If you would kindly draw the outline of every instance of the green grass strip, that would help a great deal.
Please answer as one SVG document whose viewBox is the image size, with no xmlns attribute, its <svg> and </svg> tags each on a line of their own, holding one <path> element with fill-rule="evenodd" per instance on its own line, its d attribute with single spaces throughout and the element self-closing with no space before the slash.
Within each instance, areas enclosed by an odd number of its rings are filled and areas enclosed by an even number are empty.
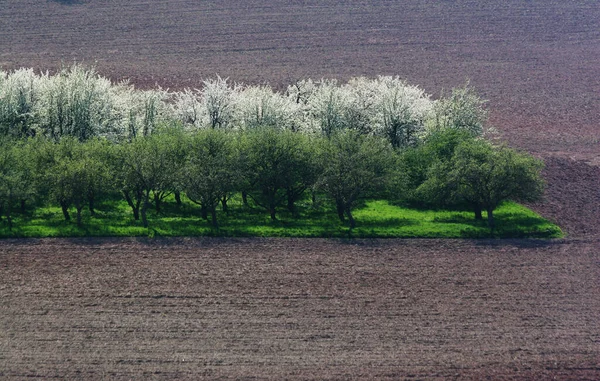
<svg viewBox="0 0 600 381">
<path fill-rule="evenodd" d="M 0 238 L 17 237 L 32 237 L 145 236 L 163 236 L 167 237 L 186 236 L 265 237 L 407 238 L 489 238 L 490 232 L 485 220 L 481 221 L 474 220 L 472 211 L 420 210 L 393 205 L 383 200 L 365 201 L 354 213 L 358 226 L 351 231 L 347 225 L 340 222 L 330 204 L 325 202 L 315 205 L 309 200 L 299 203 L 296 215 L 283 211 L 279 212 L 278 221 L 272 221 L 264 210 L 242 205 L 241 200 L 235 198 L 229 202 L 229 213 L 218 211 L 219 229 L 214 229 L 209 222 L 201 219 L 199 207 L 187 201 L 178 207 L 171 199 L 164 203 L 160 214 L 152 210 L 149 214 L 149 228 L 144 228 L 140 221 L 135 221 L 125 201 L 110 201 L 98 205 L 97 214 L 94 218 L 84 211 L 82 228 L 76 226 L 74 209 L 71 221 L 64 221 L 60 209 L 56 207 L 38 208 L 26 215 L 14 214 L 14 227 L 10 232 L 5 218 L 0 222 Z M 495 211 L 496 225 L 495 238 L 559 238 L 564 236 L 560 228 L 523 206 L 510 202 L 504 204 Z"/>
</svg>

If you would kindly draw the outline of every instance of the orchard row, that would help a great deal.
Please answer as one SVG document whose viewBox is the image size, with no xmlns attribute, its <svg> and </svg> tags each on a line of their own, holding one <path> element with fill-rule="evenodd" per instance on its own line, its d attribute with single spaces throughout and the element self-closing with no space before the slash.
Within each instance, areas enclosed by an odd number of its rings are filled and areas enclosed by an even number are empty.
<svg viewBox="0 0 600 381">
<path fill-rule="evenodd" d="M 327 136 L 342 130 L 352 130 L 362 135 L 378 136 L 385 139 L 395 148 L 402 148 L 417 144 L 433 131 L 448 128 L 455 128 L 467 131 L 476 136 L 483 135 L 486 116 L 482 101 L 469 86 L 457 89 L 435 101 L 417 87 L 409 85 L 396 77 L 356 78 L 342 85 L 333 80 L 302 80 L 288 86 L 284 92 L 277 92 L 268 86 L 248 86 L 230 83 L 219 77 L 204 81 L 202 88 L 171 92 L 162 89 L 138 90 L 126 83 L 113 83 L 97 74 L 93 69 L 76 65 L 65 69 L 55 75 L 37 74 L 31 69 L 22 69 L 11 72 L 0 72 L 0 135 L 13 137 L 42 136 L 56 140 L 65 136 L 71 136 L 83 141 L 96 137 L 103 137 L 113 141 L 120 141 L 151 134 L 160 124 L 178 122 L 189 132 L 205 128 L 247 131 L 260 127 Z"/>
<path fill-rule="evenodd" d="M 241 195 L 244 202 L 260 206 L 275 221 L 279 209 L 286 208 L 293 213 L 299 199 L 325 195 L 331 200 L 332 210 L 353 229 L 356 223 L 352 213 L 360 199 L 373 198 L 438 207 L 463 207 L 473 211 L 475 218 L 481 218 L 486 211 L 490 229 L 494 229 L 493 211 L 505 200 L 533 200 L 541 195 L 543 183 L 540 177 L 541 162 L 529 156 L 490 142 L 458 128 L 446 128 L 431 132 L 416 144 L 399 150 L 383 137 L 347 129 L 324 134 L 304 134 L 268 126 L 244 130 L 209 128 L 188 131 L 179 123 L 173 122 L 154 128 L 153 133 L 116 142 L 102 137 L 81 140 L 68 136 L 53 140 L 42 136 L 18 139 L 6 137 L 0 139 L 0 215 L 12 228 L 12 214 L 25 206 L 60 205 L 65 219 L 70 220 L 69 209 L 76 209 L 78 226 L 82 224 L 81 214 L 85 207 L 93 215 L 99 200 L 121 198 L 126 201 L 134 217 L 148 227 L 147 211 L 151 206 L 159 210 L 167 195 L 174 195 L 177 200 L 186 197 L 198 206 L 198 212 L 218 229 L 217 208 L 227 209 L 227 202 L 233 194 Z"/>
</svg>

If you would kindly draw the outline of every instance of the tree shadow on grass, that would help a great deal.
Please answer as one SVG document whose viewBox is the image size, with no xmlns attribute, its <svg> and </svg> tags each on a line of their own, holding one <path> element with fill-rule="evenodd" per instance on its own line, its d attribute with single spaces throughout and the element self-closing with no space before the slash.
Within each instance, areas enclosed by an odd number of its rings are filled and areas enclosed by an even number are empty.
<svg viewBox="0 0 600 381">
<path fill-rule="evenodd" d="M 357 223 L 357 228 L 362 228 L 385 227 L 402 227 L 414 225 L 419 224 L 412 219 L 395 217 L 390 217 L 392 218 L 378 219 L 377 220 L 365 219 L 357 220 L 356 225 Z"/>
<path fill-rule="evenodd" d="M 493 238 L 514 239 L 555 238 L 561 233 L 558 229 L 543 218 L 525 214 L 513 213 L 497 213 L 495 217 L 496 228 L 493 235 Z M 478 239 L 492 238 L 485 216 L 483 220 L 475 220 L 472 216 L 467 216 L 463 213 L 453 213 L 453 214 L 435 217 L 434 221 L 438 223 L 459 224 L 467 226 L 461 232 L 461 238 Z"/>
<path fill-rule="evenodd" d="M 457 212 L 457 213 L 442 215 L 444 216 L 438 216 L 434 217 L 433 221 L 439 223 L 455 223 L 464 224 L 472 226 L 478 226 L 476 227 L 486 226 L 486 220 L 477 220 L 472 216 L 467 216 L 463 213 Z"/>
</svg>

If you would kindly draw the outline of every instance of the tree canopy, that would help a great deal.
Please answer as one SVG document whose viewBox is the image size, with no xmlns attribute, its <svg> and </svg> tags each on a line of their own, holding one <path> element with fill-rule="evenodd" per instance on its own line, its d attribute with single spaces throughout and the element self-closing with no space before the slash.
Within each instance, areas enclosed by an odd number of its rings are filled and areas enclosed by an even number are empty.
<svg viewBox="0 0 600 381">
<path fill-rule="evenodd" d="M 543 192 L 544 183 L 541 176 L 542 162 L 528 155 L 519 153 L 513 149 L 503 146 L 496 146 L 484 140 L 478 139 L 469 139 L 458 143 L 449 161 L 438 161 L 431 166 L 426 180 L 421 187 L 421 191 L 429 195 L 436 195 L 439 203 L 445 202 L 466 204 L 472 206 L 477 211 L 487 211 L 488 226 L 493 231 L 495 227 L 493 212 L 501 203 L 508 200 L 519 201 L 533 201 L 539 199 Z M 442 196 L 447 201 L 441 201 Z"/>
<path fill-rule="evenodd" d="M 362 198 L 383 197 L 424 206 L 470 208 L 478 219 L 486 212 L 490 229 L 495 229 L 494 210 L 505 200 L 534 200 L 542 195 L 541 161 L 485 139 L 487 127 L 485 103 L 468 84 L 435 101 L 426 92 L 395 77 L 355 78 L 343 83 L 328 79 L 298 81 L 283 92 L 274 91 L 271 87 L 233 84 L 220 77 L 204 81 L 203 88 L 172 92 L 162 89 L 138 90 L 126 83 L 113 83 L 92 69 L 76 65 L 53 75 L 36 73 L 28 69 L 0 73 L 0 211 L 10 224 L 14 204 L 53 202 L 61 206 L 65 219 L 70 219 L 69 208 L 75 206 L 79 226 L 85 206 L 94 216 L 96 200 L 121 195 L 132 210 L 133 218 L 148 227 L 148 209 L 152 206 L 160 214 L 162 202 L 173 193 L 180 204 L 181 194 L 200 205 L 201 215 L 218 228 L 216 213 L 219 202 L 225 210 L 230 196 L 238 192 L 261 208 L 275 221 L 283 206 L 294 215 L 297 204 L 309 190 L 330 196 L 340 221 L 348 221 L 352 229 L 356 224 L 352 211 Z"/>
</svg>

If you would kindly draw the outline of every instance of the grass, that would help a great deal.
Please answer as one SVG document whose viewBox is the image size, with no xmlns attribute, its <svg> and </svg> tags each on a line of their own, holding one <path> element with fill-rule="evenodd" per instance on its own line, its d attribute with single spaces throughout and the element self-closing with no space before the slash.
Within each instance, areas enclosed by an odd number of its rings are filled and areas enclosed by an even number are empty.
<svg viewBox="0 0 600 381">
<path fill-rule="evenodd" d="M 140 221 L 135 221 L 127 204 L 120 200 L 107 201 L 98 205 L 95 218 L 84 212 L 82 228 L 76 226 L 74 209 L 71 213 L 73 221 L 64 221 L 60 209 L 56 207 L 39 207 L 23 215 L 15 214 L 13 230 L 9 231 L 6 220 L 0 221 L 0 238 L 15 237 L 71 237 L 94 236 L 178 236 L 275 237 L 416 238 L 483 238 L 491 236 L 485 221 L 476 221 L 470 211 L 420 210 L 393 205 L 383 200 L 366 200 L 353 212 L 358 226 L 351 231 L 347 224 L 341 223 L 329 202 L 318 202 L 316 206 L 308 200 L 299 203 L 296 216 L 284 210 L 278 211 L 278 221 L 271 221 L 267 213 L 259 208 L 244 206 L 238 197 L 229 200 L 229 213 L 218 211 L 219 229 L 214 229 L 209 222 L 201 219 L 199 207 L 186 200 L 179 207 L 172 198 L 163 204 L 161 213 L 149 212 L 149 228 L 144 228 Z M 506 238 L 522 237 L 539 238 L 558 238 L 563 236 L 561 229 L 523 206 L 513 203 L 505 203 L 495 211 L 496 225 L 495 237 Z"/>
</svg>

